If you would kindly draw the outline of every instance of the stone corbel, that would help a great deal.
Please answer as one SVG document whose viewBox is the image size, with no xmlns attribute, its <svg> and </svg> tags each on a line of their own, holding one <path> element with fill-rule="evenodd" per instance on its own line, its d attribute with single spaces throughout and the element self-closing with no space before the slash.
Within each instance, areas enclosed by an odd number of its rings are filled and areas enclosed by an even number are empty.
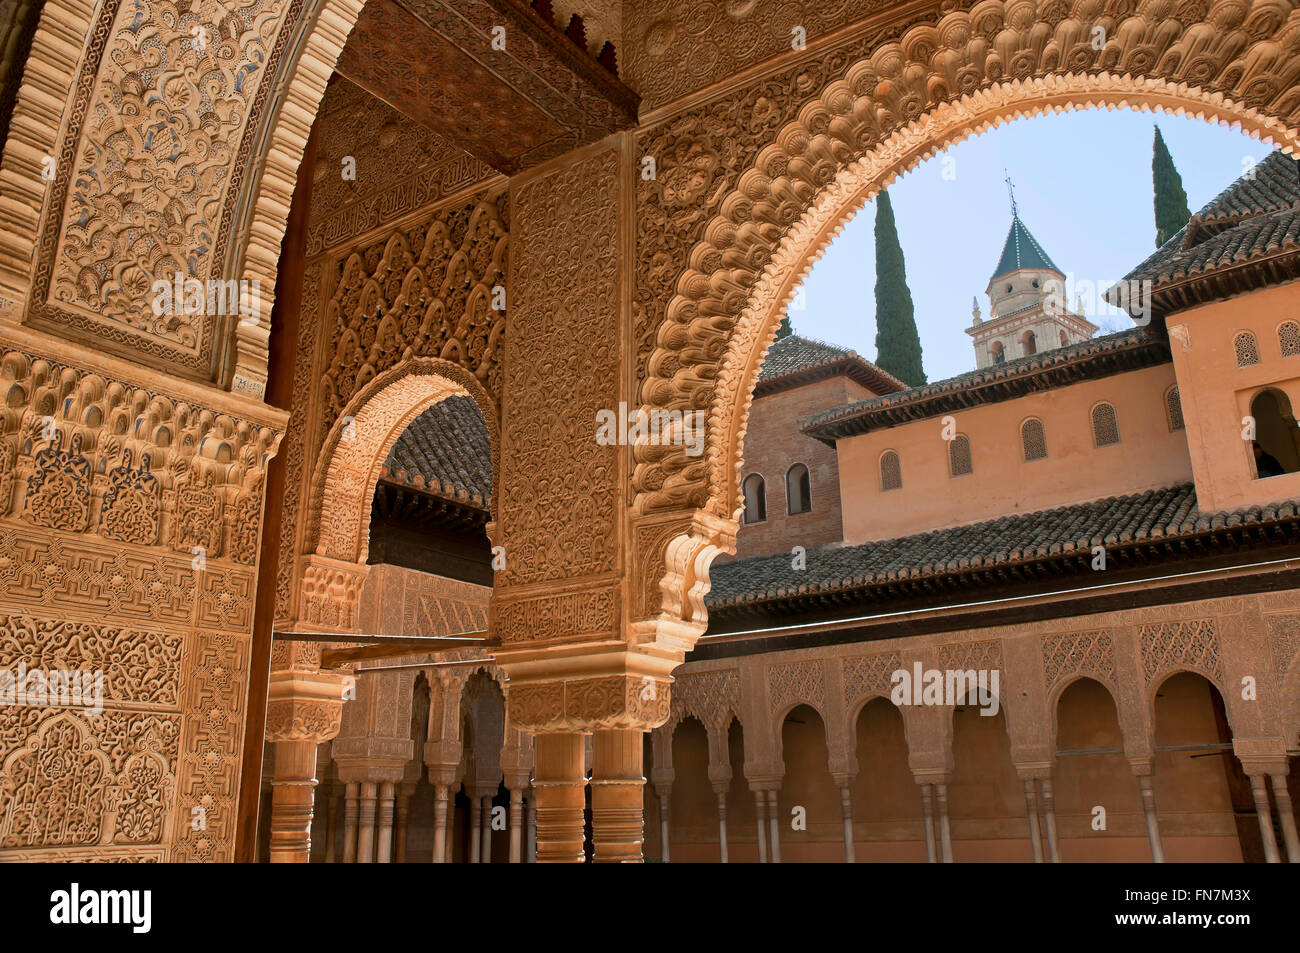
<svg viewBox="0 0 1300 953">
<path fill-rule="evenodd" d="M 290 670 L 271 673 L 269 686 L 266 731 L 266 739 L 273 742 L 290 741 L 320 743 L 337 737 L 341 722 L 344 697 L 351 678 L 342 672 L 307 672 Z"/>
</svg>

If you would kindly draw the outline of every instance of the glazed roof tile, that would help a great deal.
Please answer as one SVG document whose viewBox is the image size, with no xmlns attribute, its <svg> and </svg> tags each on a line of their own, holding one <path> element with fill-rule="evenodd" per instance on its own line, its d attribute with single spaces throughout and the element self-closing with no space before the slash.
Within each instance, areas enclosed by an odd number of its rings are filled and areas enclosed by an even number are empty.
<svg viewBox="0 0 1300 953">
<path fill-rule="evenodd" d="M 395 442 L 385 464 L 386 475 L 391 479 L 462 499 L 477 499 L 485 504 L 490 500 L 492 489 L 492 470 L 490 437 L 481 413 L 470 396 L 450 396 L 432 406 L 413 421 Z"/>
<path fill-rule="evenodd" d="M 1202 513 L 1198 508 L 1193 484 L 1187 483 L 1131 495 L 1112 497 L 1031 513 L 1013 515 L 968 525 L 846 547 L 807 551 L 805 570 L 793 570 L 789 553 L 752 557 L 716 565 L 711 571 L 712 588 L 705 601 L 712 610 L 816 594 L 850 592 L 902 580 L 958 574 L 964 571 L 1031 562 L 1102 546 L 1184 537 L 1237 525 L 1295 519 L 1300 512 L 1300 502 L 1288 501 L 1218 513 Z"/>
</svg>

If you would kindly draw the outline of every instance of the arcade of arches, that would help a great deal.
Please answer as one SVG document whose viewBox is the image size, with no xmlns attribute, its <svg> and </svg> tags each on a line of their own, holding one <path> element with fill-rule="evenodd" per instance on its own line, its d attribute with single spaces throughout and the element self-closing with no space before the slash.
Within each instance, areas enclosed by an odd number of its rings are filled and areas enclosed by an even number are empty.
<svg viewBox="0 0 1300 953">
<path fill-rule="evenodd" d="M 1300 856 L 1286 778 L 1300 739 L 1300 596 L 1288 589 L 1076 613 L 1070 621 L 938 629 L 897 639 L 683 662 L 706 630 L 711 565 L 734 548 L 741 508 L 741 453 L 755 381 L 789 294 L 845 220 L 881 187 L 943 146 L 1012 118 L 1062 109 L 1136 107 L 1231 123 L 1289 150 L 1300 142 L 1300 12 L 1287 0 L 792 0 L 777 5 L 705 0 L 670 9 L 646 0 L 21 0 L 0 14 L 0 383 L 0 663 L 104 672 L 102 716 L 55 704 L 0 707 L 0 852 L 8 859 L 255 860 L 275 860 L 637 860 L 646 855 L 690 859 L 1082 858 L 1096 803 L 1110 811 L 1102 857 L 1161 859 Z M 916 662 L 1003 669 L 1001 713 L 988 718 L 961 704 L 899 711 L 879 703 L 881 673 Z M 670 443 L 607 446 L 593 439 L 598 412 L 625 406 L 705 415 L 705 453 Z M 487 473 L 468 473 L 425 438 L 441 414 L 441 432 L 488 450 Z M 157 308 L 156 282 L 205 288 L 206 303 Z M 237 282 L 238 307 L 212 307 L 226 282 Z M 1173 757 L 1186 744 L 1213 749 L 1192 763 Z M 1239 701 L 1246 675 L 1258 681 L 1257 700 Z"/>
</svg>

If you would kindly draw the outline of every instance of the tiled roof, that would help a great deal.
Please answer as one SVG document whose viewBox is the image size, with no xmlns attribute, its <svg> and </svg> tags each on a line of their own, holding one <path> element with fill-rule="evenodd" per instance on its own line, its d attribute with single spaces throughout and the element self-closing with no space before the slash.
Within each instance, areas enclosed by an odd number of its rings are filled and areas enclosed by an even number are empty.
<svg viewBox="0 0 1300 953">
<path fill-rule="evenodd" d="M 1090 557 L 1092 547 L 1169 540 L 1236 526 L 1296 519 L 1300 514 L 1300 502 L 1288 501 L 1226 513 L 1202 514 L 1197 507 L 1194 485 L 1189 483 L 1132 495 L 1108 498 L 1039 512 L 1009 516 L 970 525 L 848 547 L 807 551 L 805 570 L 794 570 L 790 553 L 747 558 L 717 565 L 711 571 L 712 587 L 706 601 L 711 610 L 818 594 L 851 592 L 905 580 L 917 580 L 1043 560 L 1078 552 Z"/>
<path fill-rule="evenodd" d="M 1002 276 L 1020 269 L 1049 269 L 1059 272 L 1060 270 L 1052 261 L 1016 214 L 1012 221 L 997 268 L 990 279 L 990 283 Z"/>
<path fill-rule="evenodd" d="M 1151 280 L 1159 300 L 1161 289 L 1190 279 L 1300 251 L 1300 163 L 1278 150 L 1268 156 L 1203 207 L 1174 236 L 1125 276 L 1125 280 Z M 1199 295 L 1184 294 L 1157 302 L 1163 313 L 1213 297 L 1220 297 L 1240 289 L 1215 285 Z M 1279 269 L 1276 265 L 1252 280 L 1252 287 L 1289 279 L 1298 268 L 1293 264 Z M 1120 303 L 1113 287 L 1106 292 L 1107 299 Z"/>
<path fill-rule="evenodd" d="M 774 341 L 767 353 L 757 379 L 755 397 L 791 386 L 798 386 L 817 376 L 819 371 L 827 373 L 842 372 L 875 393 L 887 393 L 905 388 L 903 383 L 853 351 L 795 334 Z"/>
<path fill-rule="evenodd" d="M 979 369 L 955 377 L 837 407 L 800 419 L 799 426 L 803 432 L 829 443 L 838 438 L 982 404 L 1011 399 L 1030 392 L 1168 361 L 1168 343 L 1145 328 L 1137 327 Z"/>
<path fill-rule="evenodd" d="M 443 495 L 472 499 L 476 497 L 486 505 L 492 493 L 492 471 L 490 439 L 486 425 L 474 400 L 468 396 L 450 396 L 432 406 L 413 421 L 396 441 L 385 463 L 386 476 L 395 481 L 426 488 Z"/>
</svg>

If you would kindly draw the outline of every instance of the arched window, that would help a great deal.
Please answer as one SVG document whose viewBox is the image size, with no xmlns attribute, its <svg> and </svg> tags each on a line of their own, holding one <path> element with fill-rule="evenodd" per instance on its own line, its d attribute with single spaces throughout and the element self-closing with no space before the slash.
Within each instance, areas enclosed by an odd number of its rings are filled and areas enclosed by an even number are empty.
<svg viewBox="0 0 1300 953">
<path fill-rule="evenodd" d="M 1091 416 L 1094 441 L 1095 447 L 1101 447 L 1120 443 L 1120 438 L 1116 412 L 1112 405 L 1105 403 L 1101 403 L 1093 408 Z"/>
<path fill-rule="evenodd" d="M 902 488 L 901 467 L 900 459 L 897 452 L 890 450 L 882 454 L 879 461 L 880 475 L 880 487 L 882 491 L 896 490 Z"/>
<path fill-rule="evenodd" d="M 1059 335 L 1060 339 L 1060 345 L 1063 347 L 1069 343 L 1068 338 L 1067 331 L 1061 330 Z"/>
<path fill-rule="evenodd" d="M 1280 325 L 1278 329 L 1279 346 L 1283 357 L 1300 355 L 1300 322 L 1288 321 Z"/>
<path fill-rule="evenodd" d="M 973 470 L 970 441 L 966 435 L 958 434 L 949 443 L 949 453 L 950 477 L 972 474 Z"/>
<path fill-rule="evenodd" d="M 742 485 L 745 504 L 744 523 L 751 524 L 765 521 L 766 515 L 765 482 L 759 474 L 752 474 L 744 480 Z"/>
<path fill-rule="evenodd" d="M 1184 429 L 1184 422 L 1181 405 L 1179 388 L 1175 385 L 1167 390 L 1165 396 L 1165 401 L 1168 423 L 1171 431 Z"/>
<path fill-rule="evenodd" d="M 786 482 L 788 511 L 789 515 L 796 515 L 809 512 L 811 508 L 810 489 L 810 478 L 808 468 L 802 464 L 796 464 L 787 471 Z"/>
<path fill-rule="evenodd" d="M 1256 394 L 1251 403 L 1251 414 L 1255 423 L 1256 438 L 1252 443 L 1253 459 L 1257 479 L 1300 471 L 1300 433 L 1287 395 L 1279 390 L 1268 388 Z"/>
<path fill-rule="evenodd" d="M 1021 431 L 1023 459 L 1027 462 L 1044 459 L 1048 456 L 1044 427 L 1041 421 L 1035 418 L 1029 418 L 1022 424 Z"/>
<path fill-rule="evenodd" d="M 994 364 L 1002 364 L 1005 360 L 1004 345 L 999 341 L 994 341 L 990 347 L 990 353 Z"/>
<path fill-rule="evenodd" d="M 1235 337 L 1234 342 L 1236 353 L 1237 367 L 1245 367 L 1258 364 L 1260 360 L 1256 339 L 1253 333 L 1246 331 L 1240 333 Z"/>
<path fill-rule="evenodd" d="M 1036 353 L 1036 336 L 1032 330 L 1027 330 L 1022 336 L 1021 341 L 1024 355 L 1031 355 Z"/>
</svg>

